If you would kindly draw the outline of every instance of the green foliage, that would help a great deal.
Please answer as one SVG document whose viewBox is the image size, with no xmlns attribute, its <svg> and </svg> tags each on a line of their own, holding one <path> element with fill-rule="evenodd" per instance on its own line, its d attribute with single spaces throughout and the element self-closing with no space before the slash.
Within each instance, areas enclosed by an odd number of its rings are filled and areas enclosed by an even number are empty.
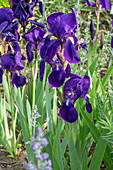
<svg viewBox="0 0 113 170">
<path fill-rule="evenodd" d="M 0 1 L 0 7 L 10 7 L 9 2 L 9 0 L 3 0 L 5 1 L 1 0 Z"/>
</svg>

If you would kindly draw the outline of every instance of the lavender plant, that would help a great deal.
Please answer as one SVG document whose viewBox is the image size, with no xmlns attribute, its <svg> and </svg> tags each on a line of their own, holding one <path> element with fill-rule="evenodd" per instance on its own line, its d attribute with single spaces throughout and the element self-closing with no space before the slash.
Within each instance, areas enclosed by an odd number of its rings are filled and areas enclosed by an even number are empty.
<svg viewBox="0 0 113 170">
<path fill-rule="evenodd" d="M 44 152 L 43 154 L 43 148 L 47 146 L 48 144 L 48 142 L 46 138 L 44 138 L 44 133 L 41 128 L 41 127 L 38 126 L 37 128 L 36 118 L 38 118 L 40 116 L 38 112 L 37 111 L 38 109 L 36 105 L 35 104 L 33 111 L 33 115 L 31 115 L 32 120 L 33 119 L 32 123 L 33 127 L 33 137 L 31 137 L 31 141 L 30 144 L 33 151 L 34 155 L 33 163 L 30 163 L 30 162 L 26 164 L 26 168 L 31 170 L 40 169 L 51 170 L 51 160 L 48 160 L 49 155 L 47 154 L 49 153 Z"/>
</svg>

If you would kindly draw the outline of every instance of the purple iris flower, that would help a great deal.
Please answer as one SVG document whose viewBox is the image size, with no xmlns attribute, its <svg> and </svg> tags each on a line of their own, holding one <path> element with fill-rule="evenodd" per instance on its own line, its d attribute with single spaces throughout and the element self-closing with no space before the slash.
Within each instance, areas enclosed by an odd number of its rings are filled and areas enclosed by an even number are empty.
<svg viewBox="0 0 113 170">
<path fill-rule="evenodd" d="M 48 80 L 49 78 L 49 84 L 52 85 L 52 86 L 57 88 L 63 85 L 64 82 L 66 77 L 66 73 L 62 66 L 59 64 L 57 65 L 53 65 L 52 69 L 52 73 L 50 74 Z"/>
<path fill-rule="evenodd" d="M 44 38 L 43 38 L 46 32 L 42 27 L 44 27 L 44 24 L 36 22 L 32 20 L 29 21 L 32 22 L 34 24 L 36 24 L 31 27 L 32 28 L 28 30 L 28 32 L 23 35 L 23 37 L 26 41 L 30 41 L 29 42 L 26 47 L 27 55 L 29 64 L 33 59 L 33 50 L 37 50 L 40 49 L 43 44 L 42 43 L 44 40 Z M 38 25 L 38 27 L 36 26 L 35 25 Z"/>
<path fill-rule="evenodd" d="M 2 83 L 2 80 L 3 72 L 2 68 L 0 68 L 0 83 Z"/>
<path fill-rule="evenodd" d="M 43 38 L 46 32 L 43 28 L 39 27 L 36 27 L 34 24 L 29 31 L 28 29 L 28 32 L 23 35 L 22 37 L 27 41 L 31 42 L 32 43 L 36 43 L 37 41 L 40 42 L 44 39 L 45 38 Z"/>
<path fill-rule="evenodd" d="M 72 13 L 65 14 L 61 12 L 57 13 L 54 13 L 50 15 L 47 19 L 47 22 L 49 25 L 48 31 L 50 32 L 59 39 L 61 40 L 61 39 L 65 37 L 72 36 L 74 32 L 75 34 L 77 27 L 78 22 L 77 24 L 77 22 L 76 13 L 74 8 L 71 8 L 72 12 Z"/>
<path fill-rule="evenodd" d="M 19 75 L 17 72 L 13 72 L 12 82 L 12 86 L 14 86 L 14 84 L 15 84 L 17 88 L 25 85 L 26 83 L 26 79 L 23 75 L 22 76 L 20 72 Z"/>
<path fill-rule="evenodd" d="M 13 12 L 10 8 L 4 7 L 0 9 L 0 17 L 1 15 L 0 20 L 0 31 L 1 31 L 0 35 L 2 39 L 5 37 L 6 37 L 6 41 L 19 40 L 19 35 L 17 31 L 18 27 L 18 23 L 15 19 L 15 21 L 12 20 L 15 18 Z"/>
<path fill-rule="evenodd" d="M 76 100 L 81 97 L 81 98 L 85 97 L 88 92 L 89 92 L 90 82 L 90 77 L 85 75 L 86 76 L 81 77 L 80 75 L 74 74 L 69 75 L 72 77 L 70 79 L 66 81 L 64 88 L 64 97 L 67 98 L 68 98 L 68 93 L 66 92 L 70 89 L 72 89 L 73 93 L 73 99 Z"/>
<path fill-rule="evenodd" d="M 18 25 L 18 21 L 17 20 L 13 21 L 11 22 L 13 23 L 8 24 L 8 22 L 6 21 L 0 25 L 0 31 L 3 31 L 0 33 L 1 37 L 2 38 L 6 37 L 6 41 L 10 42 L 13 41 L 18 41 L 20 37 L 18 31 L 17 33 Z"/>
<path fill-rule="evenodd" d="M 60 116 L 66 121 L 70 123 L 72 123 L 77 120 L 78 116 L 76 109 L 74 107 L 74 102 L 79 98 L 85 98 L 86 100 L 86 106 L 87 112 L 91 113 L 92 111 L 92 107 L 90 103 L 89 102 L 89 98 L 85 95 L 89 92 L 90 82 L 90 77 L 85 75 L 86 76 L 81 77 L 80 75 L 70 73 L 70 79 L 66 81 L 65 85 L 64 86 L 64 94 L 65 100 L 64 100 L 60 109 Z"/>
<path fill-rule="evenodd" d="M 15 70 L 22 70 L 24 67 L 21 62 L 22 59 L 24 59 L 24 56 L 22 55 L 21 54 L 19 46 L 17 42 L 13 42 L 13 46 L 14 52 L 12 52 L 10 46 L 9 46 L 8 50 L 9 48 L 9 53 L 7 53 L 1 56 L 1 65 L 3 69 L 7 69 L 12 71 Z"/>
<path fill-rule="evenodd" d="M 61 12 L 57 13 L 54 13 L 47 18 L 47 22 L 49 26 L 48 31 L 52 33 L 52 35 L 56 37 L 58 42 L 59 39 L 59 41 L 61 50 L 63 50 L 63 55 L 66 60 L 72 63 L 76 63 L 75 64 L 80 62 L 80 57 L 74 46 L 75 44 L 70 41 L 72 40 L 68 39 L 69 36 L 73 37 L 74 43 L 76 38 L 75 35 L 75 31 L 76 33 L 78 22 L 77 24 L 76 12 L 74 8 L 71 8 L 72 12 L 72 13 L 65 14 Z M 59 47 L 59 44 L 58 45 Z"/>
<path fill-rule="evenodd" d="M 66 121 L 70 123 L 71 123 L 75 122 L 78 118 L 78 114 L 75 108 L 74 109 L 74 104 L 72 100 L 64 100 L 60 109 L 60 112 L 59 113 L 62 118 Z"/>
<path fill-rule="evenodd" d="M 23 27 L 26 27 L 28 21 L 27 21 L 30 17 L 34 16 L 33 11 L 32 13 L 33 6 L 34 8 L 34 3 L 31 2 L 30 4 L 29 1 L 19 0 L 11 0 L 13 1 L 13 5 L 12 9 L 14 13 L 15 18 L 18 18 L 20 23 Z"/>
</svg>

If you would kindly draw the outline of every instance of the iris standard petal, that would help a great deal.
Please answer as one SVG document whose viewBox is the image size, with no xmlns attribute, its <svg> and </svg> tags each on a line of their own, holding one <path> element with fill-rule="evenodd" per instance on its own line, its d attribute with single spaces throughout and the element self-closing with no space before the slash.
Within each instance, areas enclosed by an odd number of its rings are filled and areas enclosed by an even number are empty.
<svg viewBox="0 0 113 170">
<path fill-rule="evenodd" d="M 64 100 L 60 109 L 60 112 L 59 113 L 61 117 L 62 118 L 66 121 L 70 123 L 71 123 L 75 122 L 78 118 L 78 114 L 75 108 L 74 109 L 74 105 L 72 101 L 70 100 L 68 101 Z"/>
<path fill-rule="evenodd" d="M 100 4 L 104 7 L 102 8 L 109 9 L 111 6 L 111 4 L 109 0 L 99 0 Z"/>
<path fill-rule="evenodd" d="M 71 8 L 72 12 L 73 13 L 69 13 L 61 15 L 60 19 L 59 26 L 57 29 L 57 33 L 58 37 L 60 37 L 61 40 L 64 36 L 65 37 L 72 36 L 72 32 L 74 32 L 75 33 L 77 28 L 78 22 L 77 24 L 76 12 L 74 8 Z"/>
<path fill-rule="evenodd" d="M 96 4 L 88 0 L 85 0 L 88 6 L 90 6 L 95 7 L 96 5 Z"/>
<path fill-rule="evenodd" d="M 70 39 L 67 39 L 64 45 L 64 58 L 68 61 L 75 64 L 79 63 L 80 61 L 81 60 L 79 55 L 75 48 Z"/>
<path fill-rule="evenodd" d="M 80 75 L 75 74 L 68 80 L 67 80 L 65 84 L 64 89 L 69 89 L 73 88 L 79 83 L 82 78 Z"/>
<path fill-rule="evenodd" d="M 57 13 L 54 13 L 50 15 L 47 19 L 47 22 L 49 25 L 48 31 L 54 34 L 55 35 L 57 35 L 57 30 L 59 27 L 61 20 L 61 15 L 63 15 L 63 13 L 61 12 Z"/>
</svg>

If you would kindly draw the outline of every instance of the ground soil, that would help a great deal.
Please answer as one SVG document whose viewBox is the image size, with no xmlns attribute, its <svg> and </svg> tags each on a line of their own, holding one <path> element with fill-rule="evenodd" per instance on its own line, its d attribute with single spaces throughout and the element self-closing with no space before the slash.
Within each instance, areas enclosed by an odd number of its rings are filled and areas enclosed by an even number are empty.
<svg viewBox="0 0 113 170">
<path fill-rule="evenodd" d="M 0 145 L 0 170 L 25 170 L 25 165 L 27 162 L 27 154 L 25 150 L 26 149 L 20 149 L 20 154 L 16 159 L 8 157 L 8 153 L 7 153 L 1 150 L 5 148 L 2 147 L 2 145 Z"/>
</svg>

